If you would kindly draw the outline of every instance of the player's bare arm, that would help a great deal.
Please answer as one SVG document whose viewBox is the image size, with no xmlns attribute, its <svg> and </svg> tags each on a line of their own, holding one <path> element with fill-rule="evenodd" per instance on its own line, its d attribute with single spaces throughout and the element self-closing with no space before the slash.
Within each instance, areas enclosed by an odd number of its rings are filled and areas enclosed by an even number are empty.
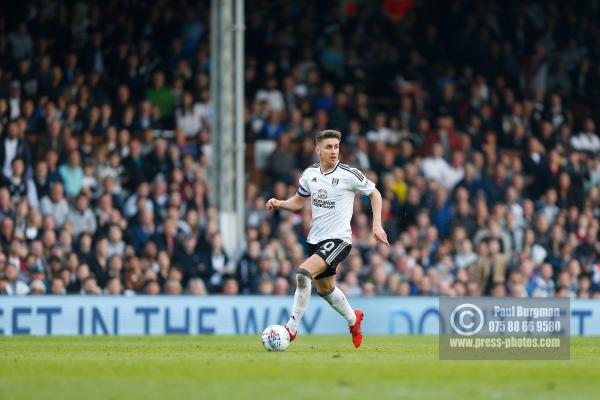
<svg viewBox="0 0 600 400">
<path fill-rule="evenodd" d="M 291 211 L 296 211 L 302 209 L 304 206 L 305 199 L 297 194 L 287 200 L 280 200 L 273 198 L 269 199 L 266 203 L 267 210 L 280 209 Z"/>
<path fill-rule="evenodd" d="M 373 215 L 373 224 L 372 233 L 376 240 L 389 246 L 387 235 L 383 228 L 382 223 L 382 197 L 380 193 L 377 189 L 374 189 L 369 196 L 371 203 Z"/>
</svg>

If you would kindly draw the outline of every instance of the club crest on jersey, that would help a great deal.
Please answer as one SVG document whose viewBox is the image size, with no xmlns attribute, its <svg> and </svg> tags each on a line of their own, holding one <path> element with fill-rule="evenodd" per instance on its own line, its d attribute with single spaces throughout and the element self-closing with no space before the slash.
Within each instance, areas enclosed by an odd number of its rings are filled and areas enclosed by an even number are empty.
<svg viewBox="0 0 600 400">
<path fill-rule="evenodd" d="M 339 183 L 339 179 L 337 178 L 332 178 L 332 185 L 335 186 Z"/>
<path fill-rule="evenodd" d="M 313 177 L 312 180 L 312 182 L 317 182 L 317 181 L 316 177 Z"/>
<path fill-rule="evenodd" d="M 327 191 L 323 189 L 319 189 L 317 194 L 317 198 L 322 199 L 326 199 L 327 197 Z"/>
</svg>

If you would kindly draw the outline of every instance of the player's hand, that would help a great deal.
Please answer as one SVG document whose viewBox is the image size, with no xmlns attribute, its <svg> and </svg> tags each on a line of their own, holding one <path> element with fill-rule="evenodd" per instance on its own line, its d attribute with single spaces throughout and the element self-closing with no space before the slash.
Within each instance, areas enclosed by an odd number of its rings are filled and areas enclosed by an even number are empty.
<svg viewBox="0 0 600 400">
<path fill-rule="evenodd" d="M 272 210 L 278 208 L 282 202 L 283 201 L 273 198 L 272 198 L 267 201 L 266 206 L 267 210 Z"/>
<path fill-rule="evenodd" d="M 388 241 L 386 232 L 384 230 L 381 226 L 375 226 L 377 227 L 373 227 L 373 235 L 377 241 L 385 244 L 389 247 L 390 246 Z"/>
</svg>

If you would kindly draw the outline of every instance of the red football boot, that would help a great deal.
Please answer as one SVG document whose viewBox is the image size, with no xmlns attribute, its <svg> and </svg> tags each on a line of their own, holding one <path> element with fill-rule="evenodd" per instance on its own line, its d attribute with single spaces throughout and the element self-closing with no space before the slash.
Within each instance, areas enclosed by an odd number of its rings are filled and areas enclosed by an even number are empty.
<svg viewBox="0 0 600 400">
<path fill-rule="evenodd" d="M 296 338 L 297 334 L 297 331 L 296 333 L 292 333 L 290 329 L 286 326 L 288 325 L 284 325 L 285 329 L 288 331 L 290 339 L 290 342 L 294 340 Z"/>
<path fill-rule="evenodd" d="M 361 324 L 363 319 L 364 315 L 362 311 L 358 309 L 354 311 L 356 316 L 356 321 L 354 325 L 349 327 L 349 330 L 352 336 L 352 340 L 355 347 L 355 348 L 359 348 L 361 344 L 362 340 Z"/>
</svg>

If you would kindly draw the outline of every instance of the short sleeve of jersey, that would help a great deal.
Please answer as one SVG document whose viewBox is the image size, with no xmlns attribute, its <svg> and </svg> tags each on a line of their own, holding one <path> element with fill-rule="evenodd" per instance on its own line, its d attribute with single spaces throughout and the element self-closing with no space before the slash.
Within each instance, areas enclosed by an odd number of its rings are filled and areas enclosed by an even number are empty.
<svg viewBox="0 0 600 400">
<path fill-rule="evenodd" d="M 310 195 L 310 189 L 308 185 L 308 179 L 305 174 L 301 174 L 303 175 L 299 178 L 299 181 L 298 194 L 303 197 L 309 197 Z"/>
<path fill-rule="evenodd" d="M 350 168 L 348 171 L 354 175 L 349 178 L 350 183 L 350 187 L 352 191 L 360 193 L 364 195 L 370 195 L 375 188 L 375 184 L 363 175 L 358 169 L 354 168 Z"/>
</svg>

